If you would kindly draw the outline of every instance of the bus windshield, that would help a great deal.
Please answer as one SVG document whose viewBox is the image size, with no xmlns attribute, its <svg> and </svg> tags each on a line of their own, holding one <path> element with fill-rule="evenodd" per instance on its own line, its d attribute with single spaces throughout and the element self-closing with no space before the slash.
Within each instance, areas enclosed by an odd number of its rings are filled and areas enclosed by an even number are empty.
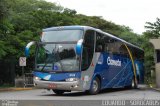
<svg viewBox="0 0 160 106">
<path fill-rule="evenodd" d="M 79 61 L 78 57 L 75 52 L 75 48 L 74 50 L 76 44 L 59 44 L 55 43 L 57 44 L 39 44 L 39 45 L 37 49 L 36 62 L 36 70 L 43 71 L 52 71 L 57 72 L 74 71 L 78 71 L 79 69 Z"/>
<path fill-rule="evenodd" d="M 56 42 L 71 41 L 77 41 L 82 38 L 83 32 L 82 30 L 57 30 L 53 31 L 47 31 L 42 33 L 42 36 L 41 41 L 44 42 Z"/>
</svg>

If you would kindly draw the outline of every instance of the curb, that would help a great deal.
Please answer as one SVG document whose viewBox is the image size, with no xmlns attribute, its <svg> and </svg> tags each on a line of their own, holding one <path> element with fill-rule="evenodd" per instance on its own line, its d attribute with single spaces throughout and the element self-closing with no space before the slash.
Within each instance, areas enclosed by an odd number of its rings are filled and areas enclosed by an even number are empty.
<svg viewBox="0 0 160 106">
<path fill-rule="evenodd" d="M 32 90 L 36 88 L 0 88 L 0 92 L 7 91 L 19 91 L 28 90 Z"/>
<path fill-rule="evenodd" d="M 142 90 L 146 90 L 151 88 L 147 85 L 143 84 L 138 84 L 138 89 Z"/>
<path fill-rule="evenodd" d="M 150 88 L 152 89 L 160 92 L 160 88 Z"/>
</svg>

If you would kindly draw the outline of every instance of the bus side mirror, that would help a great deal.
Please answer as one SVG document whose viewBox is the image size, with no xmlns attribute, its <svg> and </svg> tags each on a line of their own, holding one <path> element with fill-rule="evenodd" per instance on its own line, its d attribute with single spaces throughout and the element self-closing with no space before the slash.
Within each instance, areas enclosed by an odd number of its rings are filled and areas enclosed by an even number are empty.
<svg viewBox="0 0 160 106">
<path fill-rule="evenodd" d="M 83 39 L 81 39 L 77 42 L 76 49 L 76 53 L 77 55 L 81 55 L 83 48 Z"/>
<path fill-rule="evenodd" d="M 28 57 L 29 56 L 30 48 L 32 45 L 36 44 L 36 42 L 34 41 L 30 41 L 32 42 L 29 42 L 25 48 L 25 56 Z"/>
</svg>

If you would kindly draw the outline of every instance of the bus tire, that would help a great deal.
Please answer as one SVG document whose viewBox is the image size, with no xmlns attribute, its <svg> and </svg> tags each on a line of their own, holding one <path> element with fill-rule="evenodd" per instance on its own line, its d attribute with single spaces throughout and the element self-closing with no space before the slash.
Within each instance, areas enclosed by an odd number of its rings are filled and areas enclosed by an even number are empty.
<svg viewBox="0 0 160 106">
<path fill-rule="evenodd" d="M 62 90 L 53 90 L 53 92 L 57 95 L 61 95 L 66 91 Z"/>
<path fill-rule="evenodd" d="M 91 84 L 91 87 L 89 91 L 89 94 L 94 95 L 98 94 L 100 90 L 100 81 L 98 77 L 97 77 L 95 78 L 94 78 Z"/>
</svg>

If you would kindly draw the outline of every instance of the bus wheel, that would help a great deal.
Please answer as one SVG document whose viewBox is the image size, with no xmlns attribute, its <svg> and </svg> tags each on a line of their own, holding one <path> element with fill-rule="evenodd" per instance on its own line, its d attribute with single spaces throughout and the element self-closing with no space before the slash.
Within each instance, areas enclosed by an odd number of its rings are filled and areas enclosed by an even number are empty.
<svg viewBox="0 0 160 106">
<path fill-rule="evenodd" d="M 100 89 L 100 81 L 96 76 L 95 80 L 94 78 L 90 89 L 89 92 L 91 95 L 95 95 L 95 94 L 99 93 Z"/>
<path fill-rule="evenodd" d="M 57 95 L 62 95 L 64 92 L 64 90 L 53 90 L 53 92 Z"/>
</svg>

